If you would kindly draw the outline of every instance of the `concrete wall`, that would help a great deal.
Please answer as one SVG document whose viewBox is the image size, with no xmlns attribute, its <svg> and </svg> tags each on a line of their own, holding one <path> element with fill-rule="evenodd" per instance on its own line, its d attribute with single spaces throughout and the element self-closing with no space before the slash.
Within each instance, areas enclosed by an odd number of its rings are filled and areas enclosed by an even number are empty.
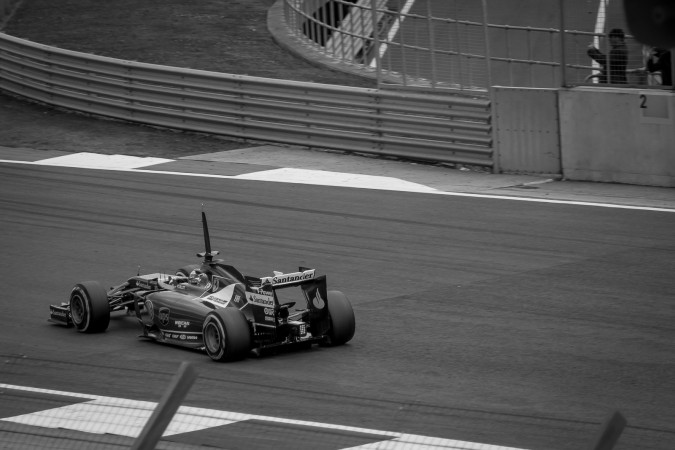
<svg viewBox="0 0 675 450">
<path fill-rule="evenodd" d="M 493 102 L 494 154 L 495 165 L 500 172 L 517 173 L 561 174 L 561 159 L 558 111 L 558 95 L 556 89 L 510 88 L 496 87 L 493 92 Z"/>
<path fill-rule="evenodd" d="M 493 91 L 493 113 L 495 133 L 495 150 L 500 172 L 558 173 L 570 180 L 607 182 L 668 187 L 675 187 L 675 92 L 658 90 L 622 89 L 595 87 L 582 87 L 556 90 L 497 87 Z M 560 162 L 558 171 L 554 171 L 557 156 Z"/>
<path fill-rule="evenodd" d="M 559 101 L 562 169 L 567 179 L 612 182 L 645 185 L 675 187 L 675 93 L 667 91 L 587 87 L 559 90 Z"/>
</svg>

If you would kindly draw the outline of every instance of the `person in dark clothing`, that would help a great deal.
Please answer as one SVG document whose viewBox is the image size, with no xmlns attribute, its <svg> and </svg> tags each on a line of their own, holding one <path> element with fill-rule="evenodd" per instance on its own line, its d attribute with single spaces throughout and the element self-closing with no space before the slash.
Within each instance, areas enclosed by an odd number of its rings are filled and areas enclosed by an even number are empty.
<svg viewBox="0 0 675 450">
<path fill-rule="evenodd" d="M 626 70 L 628 59 L 628 51 L 625 42 L 625 35 L 622 29 L 618 28 L 614 28 L 609 32 L 610 50 L 609 55 L 605 55 L 593 45 L 589 46 L 587 53 L 592 59 L 601 65 L 601 72 L 598 77 L 600 83 L 619 84 L 627 84 Z M 593 77 L 593 75 L 587 78 Z"/>
<path fill-rule="evenodd" d="M 661 84 L 665 86 L 673 86 L 672 77 L 672 73 L 671 52 L 668 50 L 658 48 L 654 48 L 646 62 L 646 69 L 651 73 L 660 72 L 661 78 Z"/>
</svg>

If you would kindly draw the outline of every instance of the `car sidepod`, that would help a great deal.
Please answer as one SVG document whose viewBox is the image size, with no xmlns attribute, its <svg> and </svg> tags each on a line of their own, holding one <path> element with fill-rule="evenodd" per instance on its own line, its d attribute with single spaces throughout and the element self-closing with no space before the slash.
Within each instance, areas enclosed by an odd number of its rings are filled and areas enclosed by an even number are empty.
<svg viewBox="0 0 675 450">
<path fill-rule="evenodd" d="M 138 313 L 139 319 L 143 326 L 144 336 L 154 339 L 161 342 L 193 348 L 203 347 L 202 325 L 205 317 L 214 309 L 198 301 L 193 300 L 189 295 L 173 291 L 163 291 L 148 295 L 144 301 L 144 308 Z"/>
</svg>

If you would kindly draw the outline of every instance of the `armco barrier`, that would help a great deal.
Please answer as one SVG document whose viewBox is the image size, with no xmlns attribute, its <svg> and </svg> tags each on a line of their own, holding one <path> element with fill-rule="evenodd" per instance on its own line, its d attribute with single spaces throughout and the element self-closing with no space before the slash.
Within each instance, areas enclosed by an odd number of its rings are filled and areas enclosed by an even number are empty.
<svg viewBox="0 0 675 450">
<path fill-rule="evenodd" d="M 49 104 L 89 113 L 171 128 L 310 147 L 334 149 L 431 161 L 492 166 L 492 145 L 489 101 L 484 98 L 469 98 L 446 93 L 431 93 L 357 88 L 269 79 L 170 67 L 127 61 L 70 51 L 42 45 L 0 33 L 0 89 L 15 94 Z"/>
</svg>

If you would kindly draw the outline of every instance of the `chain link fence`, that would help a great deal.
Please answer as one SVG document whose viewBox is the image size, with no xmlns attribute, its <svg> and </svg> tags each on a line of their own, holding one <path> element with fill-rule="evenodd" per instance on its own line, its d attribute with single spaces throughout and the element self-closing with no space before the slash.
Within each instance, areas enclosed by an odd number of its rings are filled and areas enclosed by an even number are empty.
<svg viewBox="0 0 675 450">
<path fill-rule="evenodd" d="M 310 48 L 344 64 L 371 72 L 382 85 L 392 84 L 436 88 L 448 88 L 479 92 L 496 85 L 507 86 L 553 88 L 562 86 L 605 83 L 642 87 L 649 86 L 660 87 L 672 82 L 668 74 L 673 70 L 662 50 L 646 48 L 629 35 L 621 2 L 605 0 L 582 1 L 543 0 L 536 6 L 524 6 L 523 2 L 504 2 L 487 5 L 487 1 L 437 0 L 284 0 L 286 20 L 290 30 Z M 620 42 L 612 43 L 609 35 L 612 30 L 621 37 Z M 611 77 L 610 71 L 622 73 L 619 77 Z"/>
<path fill-rule="evenodd" d="M 662 57 L 666 49 L 651 48 L 638 42 L 630 33 L 621 1 L 598 0 L 593 3 L 593 8 L 580 9 L 568 7 L 566 2 L 562 2 L 560 12 L 565 31 L 563 35 L 565 54 L 565 82 L 570 85 L 587 84 L 610 84 L 636 86 L 652 86 L 657 87 L 673 83 L 666 75 L 672 71 L 667 59 Z"/>
</svg>

